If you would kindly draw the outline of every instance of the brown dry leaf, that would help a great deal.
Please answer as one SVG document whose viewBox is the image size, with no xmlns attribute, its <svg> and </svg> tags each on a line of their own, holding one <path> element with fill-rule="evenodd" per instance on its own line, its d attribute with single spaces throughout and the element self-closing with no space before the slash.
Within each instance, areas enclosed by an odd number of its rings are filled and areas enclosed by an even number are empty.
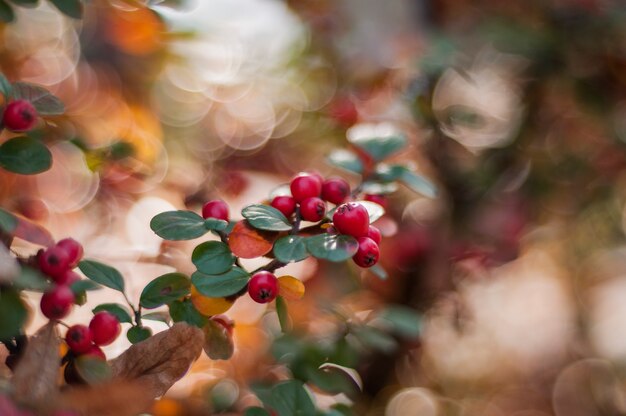
<svg viewBox="0 0 626 416">
<path fill-rule="evenodd" d="M 148 410 L 154 401 L 151 392 L 145 389 L 142 383 L 138 382 L 124 382 L 116 380 L 93 387 L 87 386 L 73 387 L 68 389 L 61 393 L 54 405 L 55 409 L 72 410 L 80 415 L 97 416 L 134 416 Z"/>
<path fill-rule="evenodd" d="M 181 322 L 175 324 L 171 328 L 130 347 L 126 352 L 110 362 L 113 377 L 141 382 L 146 389 L 150 392 L 153 398 L 162 395 L 178 380 L 187 372 L 191 364 L 195 361 L 202 351 L 204 343 L 204 333 L 198 328 Z"/>
<path fill-rule="evenodd" d="M 57 391 L 57 378 L 60 365 L 59 349 L 60 341 L 56 326 L 53 322 L 48 322 L 30 339 L 23 355 L 12 379 L 15 399 L 26 403 L 32 403 L 45 400 Z"/>
<path fill-rule="evenodd" d="M 259 257 L 264 255 L 271 251 L 274 242 L 279 234 L 276 233 L 257 230 L 250 226 L 247 221 L 244 220 L 237 223 L 234 227 L 229 236 L 228 244 L 231 250 L 236 256 L 247 259 Z"/>
</svg>

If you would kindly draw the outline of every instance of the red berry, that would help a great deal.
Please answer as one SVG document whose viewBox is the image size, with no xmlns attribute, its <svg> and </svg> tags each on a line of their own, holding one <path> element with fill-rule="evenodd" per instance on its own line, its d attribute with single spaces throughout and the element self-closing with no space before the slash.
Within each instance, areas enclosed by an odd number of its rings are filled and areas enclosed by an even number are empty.
<svg viewBox="0 0 626 416">
<path fill-rule="evenodd" d="M 91 349 L 92 345 L 92 334 L 90 330 L 87 326 L 83 325 L 73 325 L 67 331 L 65 339 L 69 347 L 74 353 L 78 354 L 82 354 L 87 352 Z"/>
<path fill-rule="evenodd" d="M 277 196 L 271 201 L 271 206 L 275 208 L 288 218 L 295 212 L 296 204 L 295 199 L 289 196 Z"/>
<path fill-rule="evenodd" d="M 79 280 L 81 280 L 81 278 L 79 274 L 71 270 L 67 270 L 62 276 L 58 277 L 54 277 L 53 279 L 57 284 L 61 284 L 65 285 L 70 286 L 74 283 Z"/>
<path fill-rule="evenodd" d="M 102 311 L 95 314 L 90 323 L 89 326 L 93 336 L 93 341 L 95 345 L 102 346 L 109 345 L 117 338 L 121 331 L 121 326 L 117 318 L 112 314 L 106 311 Z"/>
<path fill-rule="evenodd" d="M 348 127 L 354 124 L 358 121 L 358 111 L 353 101 L 349 97 L 345 96 L 340 96 L 331 102 L 328 112 L 330 116 L 340 124 L 346 127 Z"/>
<path fill-rule="evenodd" d="M 317 222 L 324 218 L 326 211 L 326 206 L 325 202 L 321 199 L 317 197 L 312 197 L 306 199 L 301 203 L 300 208 L 301 215 L 304 220 L 313 222 Z"/>
<path fill-rule="evenodd" d="M 64 250 L 68 254 L 69 260 L 69 267 L 72 268 L 76 267 L 83 256 L 83 248 L 81 244 L 75 240 L 71 238 L 66 238 L 57 242 L 56 246 Z"/>
<path fill-rule="evenodd" d="M 373 240 L 376 244 L 380 245 L 380 244 L 382 240 L 382 236 L 380 231 L 377 227 L 370 225 L 368 231 L 367 237 L 368 237 Z"/>
<path fill-rule="evenodd" d="M 229 220 L 229 212 L 228 205 L 224 201 L 220 200 L 212 200 L 205 203 L 202 209 L 202 215 L 205 219 L 209 218 L 213 218 L 222 220 L 227 221 Z"/>
<path fill-rule="evenodd" d="M 366 268 L 370 267 L 374 265 L 378 262 L 379 256 L 379 248 L 375 241 L 368 237 L 362 237 L 358 239 L 359 247 L 357 253 L 353 256 L 353 260 L 358 266 Z"/>
<path fill-rule="evenodd" d="M 310 197 L 319 197 L 321 193 L 322 183 L 317 176 L 308 174 L 303 174 L 294 178 L 291 182 L 290 187 L 291 193 L 296 202 L 301 202 Z"/>
<path fill-rule="evenodd" d="M 323 199 L 332 203 L 338 205 L 344 202 L 350 193 L 350 187 L 348 183 L 344 180 L 340 178 L 331 178 L 324 182 L 322 188 L 322 197 Z"/>
<path fill-rule="evenodd" d="M 312 170 L 314 171 L 308 171 L 304 173 L 307 175 L 309 175 L 314 177 L 318 179 L 321 184 L 323 184 L 324 180 L 324 177 L 316 170 Z"/>
<path fill-rule="evenodd" d="M 83 354 L 82 355 L 101 359 L 106 361 L 106 356 L 100 347 L 96 346 L 97 345 L 92 345 L 88 351 Z"/>
<path fill-rule="evenodd" d="M 278 281 L 274 274 L 266 271 L 262 271 L 254 274 L 249 282 L 248 289 L 248 293 L 255 302 L 260 303 L 268 303 L 275 299 L 278 293 Z"/>
<path fill-rule="evenodd" d="M 75 297 L 73 293 L 69 287 L 65 285 L 59 285 L 44 294 L 41 299 L 40 305 L 42 312 L 47 318 L 56 320 L 61 319 L 68 315 L 72 307 Z"/>
<path fill-rule="evenodd" d="M 55 247 L 49 247 L 38 255 L 38 262 L 40 270 L 51 277 L 55 278 L 61 278 L 70 268 L 70 260 L 68 254 L 63 248 L 54 246 Z"/>
<path fill-rule="evenodd" d="M 369 215 L 366 209 L 363 205 L 356 203 L 347 203 L 339 206 L 333 216 L 333 223 L 335 227 L 341 234 L 345 234 L 357 237 L 363 237 L 368 234 L 369 224 Z"/>
<path fill-rule="evenodd" d="M 367 201 L 373 202 L 378 204 L 382 206 L 385 210 L 386 208 L 387 210 L 388 200 L 384 195 L 370 194 L 366 194 L 363 199 Z"/>
<path fill-rule="evenodd" d="M 29 101 L 23 100 L 16 100 L 8 103 L 4 112 L 3 119 L 4 126 L 11 131 L 26 131 L 31 129 L 35 124 L 37 120 L 37 112 L 33 105 Z"/>
</svg>

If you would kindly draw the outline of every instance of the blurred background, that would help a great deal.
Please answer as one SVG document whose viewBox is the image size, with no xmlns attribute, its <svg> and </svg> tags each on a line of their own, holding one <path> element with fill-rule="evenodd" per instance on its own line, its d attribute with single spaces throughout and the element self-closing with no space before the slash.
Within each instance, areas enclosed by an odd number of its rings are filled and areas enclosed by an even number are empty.
<svg viewBox="0 0 626 416">
<path fill-rule="evenodd" d="M 193 272 L 189 254 L 198 241 L 164 242 L 150 230 L 149 221 L 157 213 L 174 209 L 198 210 L 207 199 L 224 198 L 234 218 L 243 206 L 268 199 L 269 192 L 301 170 L 317 170 L 325 175 L 341 175 L 355 185 L 360 178 L 327 165 L 325 157 L 333 149 L 347 146 L 346 136 L 390 124 L 408 135 L 410 148 L 394 158 L 413 164 L 440 189 L 435 200 L 418 196 L 402 188 L 387 197 L 387 213 L 377 224 L 384 233 L 381 260 L 390 277 L 384 282 L 349 265 L 328 265 L 311 258 L 283 270 L 306 282 L 306 298 L 290 305 L 295 334 L 281 337 L 275 314 L 243 296 L 227 314 L 235 320 L 235 355 L 230 361 L 211 361 L 204 355 L 155 407 L 155 415 L 234 413 L 259 402 L 248 387 L 254 381 L 272 382 L 295 377 L 307 381 L 319 407 L 356 415 L 579 416 L 626 415 L 626 5 L 618 0 L 538 0 L 504 2 L 497 0 L 171 0 L 167 1 L 93 0 L 86 7 L 84 20 L 70 20 L 45 1 L 36 8 L 16 8 L 17 21 L 0 30 L 0 70 L 11 79 L 43 84 L 66 103 L 66 115 L 48 119 L 45 140 L 55 156 L 52 170 L 31 178 L 0 171 L 0 205 L 45 225 L 57 239 L 71 236 L 84 243 L 87 257 L 99 259 L 122 270 L 134 302 L 148 280 L 175 269 Z M 355 370 L 361 394 L 328 393 L 310 370 L 329 359 Z M 120 301 L 112 291 L 90 292 L 88 305 L 75 311 L 67 323 L 86 322 L 94 304 Z M 122 337 L 105 349 L 110 359 L 131 345 Z M 385 325 L 390 314 L 405 317 L 406 327 Z M 36 314 L 28 327 L 31 333 L 45 321 Z M 346 329 L 364 323 L 369 332 L 351 333 Z M 35 252 L 36 247 L 24 244 L 16 249 Z M 154 332 L 167 328 L 164 324 L 152 322 Z M 29 299 L 36 313 L 39 294 Z"/>
</svg>

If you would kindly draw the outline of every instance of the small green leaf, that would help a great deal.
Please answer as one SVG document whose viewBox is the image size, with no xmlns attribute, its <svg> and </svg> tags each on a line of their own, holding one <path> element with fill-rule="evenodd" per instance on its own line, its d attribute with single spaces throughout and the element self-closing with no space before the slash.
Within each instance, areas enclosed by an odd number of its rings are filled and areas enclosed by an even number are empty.
<svg viewBox="0 0 626 416">
<path fill-rule="evenodd" d="M 273 249 L 275 257 L 280 261 L 284 263 L 297 262 L 305 259 L 309 256 L 306 247 L 306 242 L 304 237 L 292 235 L 282 237 L 275 242 Z"/>
<path fill-rule="evenodd" d="M 376 137 L 360 137 L 351 139 L 351 143 L 365 151 L 368 154 L 376 161 L 380 161 L 388 157 L 402 149 L 406 146 L 407 142 L 406 138 L 401 135 L 388 135 L 390 136 Z"/>
<path fill-rule="evenodd" d="M 292 226 L 288 219 L 278 210 L 270 206 L 256 204 L 245 207 L 242 211 L 243 217 L 247 219 L 250 225 L 257 229 L 271 231 L 288 231 L 292 229 Z"/>
<path fill-rule="evenodd" d="M 384 268 L 378 264 L 376 264 L 368 269 L 371 272 L 377 277 L 382 280 L 386 280 L 388 278 L 388 274 Z"/>
<path fill-rule="evenodd" d="M 431 198 L 435 198 L 437 195 L 437 190 L 436 186 L 426 179 L 420 175 L 407 169 L 404 172 L 400 180 L 407 186 L 414 191 L 420 193 L 425 196 Z"/>
<path fill-rule="evenodd" d="M 271 389 L 271 402 L 265 405 L 277 411 L 279 415 L 308 416 L 314 416 L 316 413 L 316 409 L 312 399 L 301 381 L 295 380 L 291 380 L 277 384 Z"/>
<path fill-rule="evenodd" d="M 170 211 L 161 213 L 152 218 L 150 225 L 151 229 L 159 236 L 167 240 L 188 240 L 198 238 L 205 234 L 208 230 L 205 226 L 205 220 L 199 215 L 191 211 L 180 211 Z"/>
<path fill-rule="evenodd" d="M 249 273 L 238 267 L 233 267 L 232 269 L 225 273 L 217 275 L 210 275 L 199 272 L 193 273 L 191 279 L 193 284 L 202 295 L 210 297 L 226 297 L 235 294 L 245 287 L 249 280 Z"/>
<path fill-rule="evenodd" d="M 250 407 L 245 410 L 244 416 L 271 416 L 269 412 L 266 410 L 260 407 Z"/>
<path fill-rule="evenodd" d="M 80 0 L 49 0 L 57 9 L 67 16 L 76 19 L 82 18 L 83 12 L 83 6 Z"/>
<path fill-rule="evenodd" d="M 112 374 L 111 369 L 105 360 L 99 358 L 91 357 L 87 355 L 81 355 L 75 361 L 76 369 L 81 378 L 91 385 L 101 383 L 110 379 Z"/>
<path fill-rule="evenodd" d="M 20 273 L 14 281 L 12 282 L 14 286 L 20 289 L 30 290 L 32 291 L 43 292 L 50 288 L 51 284 L 47 280 L 45 276 L 37 270 L 33 268 L 26 266 L 22 266 Z"/>
<path fill-rule="evenodd" d="M 389 165 L 385 163 L 378 163 L 375 169 L 376 178 L 384 182 L 389 182 L 397 180 L 401 178 L 403 173 L 407 169 L 405 166 L 396 164 L 392 165 Z"/>
<path fill-rule="evenodd" d="M 327 158 L 328 162 L 333 165 L 348 171 L 360 174 L 363 172 L 363 164 L 359 157 L 354 153 L 350 151 L 343 149 L 339 149 L 332 152 Z"/>
<path fill-rule="evenodd" d="M 155 321 L 164 323 L 169 325 L 171 321 L 170 315 L 166 312 L 162 311 L 155 311 L 157 312 L 153 312 L 147 313 L 142 315 L 142 319 Z"/>
<path fill-rule="evenodd" d="M 49 169 L 52 163 L 52 155 L 48 148 L 39 140 L 23 136 L 10 139 L 0 145 L 0 166 L 9 171 L 20 174 L 27 175 L 40 173 Z"/>
<path fill-rule="evenodd" d="M 229 227 L 229 223 L 226 221 L 214 218 L 208 218 L 204 220 L 204 225 L 207 230 L 218 231 L 224 231 Z"/>
<path fill-rule="evenodd" d="M 10 96 L 12 89 L 12 85 L 4 75 L 0 73 L 0 92 L 6 99 Z"/>
<path fill-rule="evenodd" d="M 203 273 L 212 275 L 225 273 L 226 271 L 230 270 L 233 265 L 235 259 L 228 245 L 222 242 L 214 241 L 209 241 L 199 245 L 193 250 L 192 257 L 192 261 L 199 271 Z"/>
<path fill-rule="evenodd" d="M 36 109 L 39 115 L 59 115 L 65 113 L 65 107 L 61 100 L 42 87 L 33 84 L 22 82 L 17 82 L 12 85 L 12 99 L 23 99 L 29 101 Z"/>
<path fill-rule="evenodd" d="M 136 344 L 149 338 L 153 334 L 150 328 L 143 327 L 137 326 L 132 326 L 127 332 L 127 338 L 132 344 Z"/>
<path fill-rule="evenodd" d="M 276 301 L 276 311 L 278 316 L 281 329 L 283 333 L 289 332 L 291 329 L 291 321 L 288 312 L 287 305 L 285 299 L 281 296 L 277 296 Z"/>
<path fill-rule="evenodd" d="M 9 212 L 5 210 L 0 208 L 0 231 L 12 235 L 18 224 L 18 219 L 14 215 Z"/>
<path fill-rule="evenodd" d="M 358 251 L 358 243 L 354 237 L 346 235 L 324 234 L 306 238 L 306 245 L 309 252 L 316 258 L 328 260 L 334 262 L 341 262 L 350 259 Z"/>
<path fill-rule="evenodd" d="M 190 290 L 190 283 L 189 279 L 186 275 L 179 273 L 169 273 L 158 277 L 146 285 L 141 294 L 140 299 L 140 305 L 145 308 L 152 309 L 171 302 L 189 294 Z"/>
<path fill-rule="evenodd" d="M 1 0 L 0 1 L 0 21 L 7 23 L 13 22 L 15 19 L 15 15 L 13 10 L 10 5 L 5 2 L 7 1 Z"/>
<path fill-rule="evenodd" d="M 11 289 L 4 288 L 0 290 L 0 318 L 0 340 L 8 340 L 22 332 L 28 316 L 28 312 L 25 305 L 18 292 Z"/>
<path fill-rule="evenodd" d="M 70 288 L 74 294 L 78 294 L 83 292 L 97 290 L 102 289 L 102 286 L 99 285 L 91 280 L 86 279 L 82 279 L 75 282 L 71 284 Z"/>
<path fill-rule="evenodd" d="M 421 332 L 422 324 L 421 315 L 416 311 L 408 307 L 397 305 L 391 305 L 379 312 L 378 317 L 392 325 L 392 330 L 399 335 L 408 338 L 415 338 L 419 336 Z"/>
<path fill-rule="evenodd" d="M 101 304 L 92 309 L 92 311 L 94 314 L 101 311 L 106 311 L 114 315 L 120 322 L 125 323 L 132 323 L 132 319 L 129 312 L 125 306 L 117 303 L 104 303 L 106 304 Z"/>
<path fill-rule="evenodd" d="M 204 327 L 202 328 L 205 336 L 205 343 L 203 348 L 206 354 L 213 360 L 226 360 L 230 358 L 234 351 L 234 345 L 232 336 L 228 330 L 221 324 L 213 320 L 209 319 Z"/>
<path fill-rule="evenodd" d="M 208 319 L 199 313 L 188 298 L 182 301 L 177 300 L 169 304 L 170 315 L 174 323 L 175 322 L 184 322 L 202 328 L 206 324 Z"/>
<path fill-rule="evenodd" d="M 79 268 L 85 276 L 95 282 L 112 289 L 123 292 L 125 287 L 124 280 L 120 272 L 116 269 L 112 267 L 93 260 L 82 260 L 79 264 Z"/>
<path fill-rule="evenodd" d="M 352 328 L 352 333 L 365 347 L 381 351 L 386 353 L 390 353 L 394 352 L 397 346 L 397 342 L 394 338 L 378 328 L 362 325 L 360 326 L 356 326 Z"/>
</svg>

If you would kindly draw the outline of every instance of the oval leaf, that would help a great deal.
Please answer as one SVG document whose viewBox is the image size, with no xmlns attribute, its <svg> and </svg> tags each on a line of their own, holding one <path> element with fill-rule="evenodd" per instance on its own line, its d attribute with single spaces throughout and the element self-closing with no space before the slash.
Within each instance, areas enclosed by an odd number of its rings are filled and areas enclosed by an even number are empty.
<svg viewBox="0 0 626 416">
<path fill-rule="evenodd" d="M 136 326 L 132 326 L 127 332 L 127 339 L 133 344 L 138 343 L 147 339 L 152 335 L 152 331 L 148 328 Z"/>
<path fill-rule="evenodd" d="M 191 211 L 177 210 L 179 211 L 170 211 L 161 213 L 152 218 L 150 224 L 150 228 L 159 236 L 164 239 L 173 241 L 180 240 L 188 240 L 198 238 L 205 234 L 208 230 L 205 226 L 205 220 L 199 215 Z"/>
<path fill-rule="evenodd" d="M 203 348 L 206 354 L 213 360 L 226 360 L 230 358 L 234 351 L 234 345 L 232 336 L 228 330 L 224 326 L 217 322 L 212 320 L 208 320 L 207 324 L 202 328 L 205 335 L 205 343 Z"/>
<path fill-rule="evenodd" d="M 201 315 L 195 308 L 191 301 L 187 299 L 181 301 L 176 301 L 172 302 L 169 306 L 170 316 L 174 322 L 185 322 L 192 325 L 202 328 L 206 324 L 208 319 Z"/>
<path fill-rule="evenodd" d="M 197 311 L 204 316 L 212 316 L 224 313 L 230 309 L 234 303 L 234 299 L 222 297 L 208 297 L 200 294 L 193 284 L 191 290 L 191 295 L 190 300 Z"/>
<path fill-rule="evenodd" d="M 252 228 L 247 221 L 239 221 L 234 227 L 229 236 L 228 243 L 231 250 L 236 256 L 247 259 L 259 257 L 264 255 L 271 251 L 274 242 L 277 236 L 275 233 L 265 232 Z"/>
<path fill-rule="evenodd" d="M 218 231 L 223 231 L 227 229 L 229 225 L 230 224 L 226 221 L 214 218 L 208 218 L 204 220 L 205 229 L 209 230 Z"/>
<path fill-rule="evenodd" d="M 292 225 L 286 217 L 278 210 L 270 206 L 256 204 L 245 207 L 242 211 L 243 218 L 246 218 L 251 226 L 257 229 L 269 231 L 288 231 L 292 229 Z"/>
<path fill-rule="evenodd" d="M 33 84 L 22 82 L 17 82 L 13 84 L 11 96 L 15 99 L 23 99 L 29 101 L 36 109 L 39 115 L 55 115 L 64 114 L 65 109 L 64 105 L 60 99 L 52 94 L 44 88 Z"/>
<path fill-rule="evenodd" d="M 96 283 L 90 280 L 85 279 L 81 279 L 71 284 L 70 288 L 75 295 L 88 291 L 90 291 L 102 289 L 102 287 Z"/>
<path fill-rule="evenodd" d="M 0 166 L 9 171 L 20 174 L 29 175 L 43 172 L 49 169 L 52 163 L 52 156 L 48 148 L 39 140 L 27 137 L 17 137 L 9 140 L 0 145 Z"/>
<path fill-rule="evenodd" d="M 155 311 L 157 312 L 153 312 L 147 313 L 142 315 L 142 319 L 147 320 L 155 321 L 164 323 L 168 325 L 171 321 L 171 317 L 170 316 L 167 312 L 161 311 Z"/>
<path fill-rule="evenodd" d="M 210 275 L 199 272 L 193 273 L 191 279 L 194 286 L 202 295 L 209 297 L 225 297 L 233 295 L 237 293 L 245 287 L 249 280 L 249 273 L 238 267 L 233 267 L 231 270 L 225 273 L 217 275 Z"/>
<path fill-rule="evenodd" d="M 232 267 L 235 259 L 228 245 L 222 242 L 214 241 L 209 241 L 199 245 L 193 250 L 192 257 L 192 261 L 199 271 L 203 273 L 212 275 L 224 273 Z"/>
<path fill-rule="evenodd" d="M 408 169 L 405 169 L 400 179 L 404 184 L 414 191 L 423 195 L 430 198 L 435 198 L 437 195 L 437 189 L 435 185 L 420 175 Z"/>
<path fill-rule="evenodd" d="M 358 246 L 358 242 L 354 237 L 346 235 L 322 234 L 305 239 L 308 251 L 316 258 L 328 260 L 334 262 L 341 262 L 349 259 L 357 252 Z"/>
<path fill-rule="evenodd" d="M 112 267 L 93 260 L 82 260 L 79 264 L 79 268 L 87 278 L 102 285 L 118 291 L 123 292 L 125 287 L 124 280 L 120 272 L 116 269 Z"/>
<path fill-rule="evenodd" d="M 280 261 L 284 263 L 297 262 L 306 259 L 308 256 L 304 237 L 294 235 L 290 235 L 279 238 L 274 245 L 273 251 L 276 258 Z"/>
<path fill-rule="evenodd" d="M 120 322 L 125 323 L 132 323 L 132 320 L 130 314 L 125 306 L 117 303 L 105 303 L 107 304 L 102 304 L 95 307 L 92 311 L 94 314 L 101 311 L 106 311 L 114 315 Z"/>
<path fill-rule="evenodd" d="M 359 157 L 354 153 L 344 149 L 339 149 L 332 152 L 327 158 L 329 163 L 345 170 L 359 174 L 363 172 L 363 164 Z"/>
<path fill-rule="evenodd" d="M 108 380 L 111 376 L 111 370 L 106 361 L 99 358 L 91 357 L 86 355 L 82 355 L 75 360 L 75 367 L 81 378 L 89 384 L 97 384 Z"/>
<path fill-rule="evenodd" d="M 299 280 L 292 276 L 286 275 L 278 278 L 279 288 L 279 292 L 281 296 L 287 299 L 292 300 L 297 300 L 301 299 L 304 295 L 305 291 L 305 287 L 303 283 Z"/>
<path fill-rule="evenodd" d="M 407 141 L 405 137 L 399 134 L 389 135 L 379 137 L 357 137 L 349 138 L 351 143 L 365 151 L 368 154 L 376 161 L 380 161 L 397 152 L 405 147 L 407 143 Z"/>
<path fill-rule="evenodd" d="M 140 297 L 140 305 L 145 308 L 152 309 L 171 302 L 189 294 L 190 286 L 190 281 L 186 275 L 179 273 L 169 273 L 158 277 L 150 282 L 143 290 Z"/>
</svg>

